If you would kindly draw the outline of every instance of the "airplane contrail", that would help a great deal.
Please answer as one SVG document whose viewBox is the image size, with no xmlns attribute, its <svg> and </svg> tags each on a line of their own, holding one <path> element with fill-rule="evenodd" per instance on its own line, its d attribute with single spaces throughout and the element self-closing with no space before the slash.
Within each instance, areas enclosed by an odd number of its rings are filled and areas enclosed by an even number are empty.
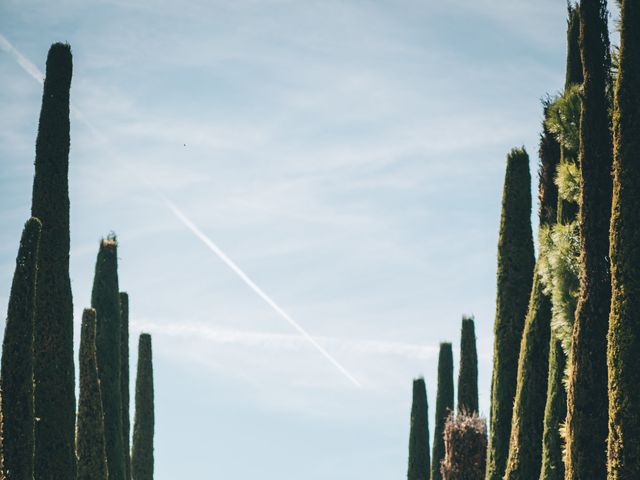
<svg viewBox="0 0 640 480">
<path fill-rule="evenodd" d="M 252 290 L 304 338 L 351 382 L 357 387 L 362 387 L 361 383 L 325 349 L 296 321 L 289 315 L 247 275 L 206 235 L 171 201 L 154 187 L 150 185 L 144 176 L 134 172 L 153 193 L 161 198 L 165 205 L 190 232 L 201 241 L 221 260 Z M 38 83 L 43 84 L 44 73 L 39 70 L 37 66 L 21 53 L 0 33 L 0 49 L 10 54 L 22 69 Z M 87 118 L 79 109 L 71 105 L 72 110 L 77 116 L 94 134 L 104 141 L 111 143 Z M 127 164 L 127 168 L 132 169 Z"/>
</svg>

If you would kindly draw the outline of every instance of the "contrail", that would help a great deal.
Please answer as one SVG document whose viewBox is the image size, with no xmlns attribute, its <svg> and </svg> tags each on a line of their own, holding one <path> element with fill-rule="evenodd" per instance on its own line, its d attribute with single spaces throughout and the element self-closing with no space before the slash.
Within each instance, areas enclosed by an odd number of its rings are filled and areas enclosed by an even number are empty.
<svg viewBox="0 0 640 480">
<path fill-rule="evenodd" d="M 283 318 L 304 338 L 310 343 L 330 362 L 346 377 L 357 387 L 361 387 L 360 382 L 351 374 L 332 356 L 305 330 L 291 317 L 270 297 L 257 285 L 208 237 L 188 218 L 187 218 L 177 206 L 166 199 L 165 204 L 180 221 L 199 239 L 214 253 L 256 293 L 261 298 L 277 313 Z"/>
<path fill-rule="evenodd" d="M 141 178 L 150 191 L 161 198 L 166 206 L 194 236 L 200 240 L 221 260 L 235 273 L 261 298 L 277 313 L 286 321 L 350 381 L 357 387 L 361 387 L 361 383 L 327 351 L 299 324 L 290 316 L 250 278 L 207 236 L 172 202 L 155 188 L 148 183 L 144 176 L 134 173 Z M 23 70 L 37 82 L 43 84 L 44 74 L 26 57 L 21 53 L 0 33 L 0 49 L 10 54 Z M 97 129 L 93 125 L 79 109 L 71 105 L 71 109 L 84 124 L 100 139 L 109 143 L 107 138 Z"/>
</svg>

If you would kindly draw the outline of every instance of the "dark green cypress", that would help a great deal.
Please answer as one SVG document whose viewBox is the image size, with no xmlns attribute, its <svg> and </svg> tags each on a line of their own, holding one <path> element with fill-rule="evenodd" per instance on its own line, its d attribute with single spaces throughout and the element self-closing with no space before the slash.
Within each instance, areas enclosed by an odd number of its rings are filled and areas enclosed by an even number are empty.
<svg viewBox="0 0 640 480">
<path fill-rule="evenodd" d="M 98 373 L 101 386 L 101 393 L 104 412 L 106 452 L 109 475 L 109 480 L 125 480 L 125 461 L 124 438 L 122 424 L 121 366 L 121 345 L 120 302 L 118 283 L 117 260 L 117 242 L 114 236 L 101 240 L 97 258 L 92 295 L 92 307 L 96 309 L 97 317 L 96 342 Z"/>
<path fill-rule="evenodd" d="M 620 57 L 619 73 L 615 90 L 614 130 L 615 134 L 613 201 L 611 223 L 611 265 L 612 299 L 610 317 L 608 347 L 609 393 L 608 479 L 623 479 L 640 478 L 640 250 L 640 150 L 640 5 L 638 1 L 622 0 L 621 8 Z"/>
<path fill-rule="evenodd" d="M 561 341 L 551 335 L 549 351 L 549 365 L 547 395 L 545 407 L 540 480 L 563 480 L 565 473 L 563 453 L 563 444 L 560 432 L 561 424 L 565 421 L 567 409 L 565 388 L 563 382 L 566 360 Z"/>
<path fill-rule="evenodd" d="M 566 418 L 567 407 L 566 390 L 563 382 L 566 365 L 566 357 L 561 342 L 552 332 L 550 336 L 548 382 L 546 402 L 545 406 L 540 480 L 563 480 L 565 472 L 564 464 L 563 445 L 560 429 Z M 569 5 L 568 10 L 567 35 L 567 63 L 565 79 L 565 91 L 569 90 L 572 86 L 583 82 L 582 64 L 579 45 L 580 21 L 578 6 Z M 556 222 L 565 223 L 573 221 L 577 213 L 577 205 L 559 200 Z M 546 148 L 545 145 L 556 141 L 544 122 L 540 150 L 541 159 L 546 151 L 555 152 Z"/>
<path fill-rule="evenodd" d="M 519 353 L 517 386 L 514 402 L 509 453 L 504 480 L 538 480 L 541 469 L 542 445 L 548 376 L 549 346 L 551 331 L 551 300 L 544 290 L 537 268 L 535 269 L 530 299 Z M 541 228 L 555 223 L 555 212 L 558 200 L 558 194 L 553 175 L 560 161 L 560 152 L 551 141 L 551 136 L 543 120 L 543 130 L 540 141 L 540 161 L 538 194 L 540 203 L 539 216 L 539 224 Z M 548 106 L 544 105 L 544 117 L 546 117 Z"/>
<path fill-rule="evenodd" d="M 430 472 L 430 457 L 429 438 L 428 415 L 428 406 L 425 382 L 423 378 L 413 380 L 413 399 L 411 413 L 411 423 L 410 430 L 409 451 L 408 480 L 428 480 Z"/>
<path fill-rule="evenodd" d="M 80 387 L 78 409 L 76 444 L 77 458 L 77 480 L 105 480 L 109 478 L 107 467 L 105 444 L 104 415 L 102 404 L 100 383 L 98 377 L 96 350 L 96 311 L 92 309 L 85 309 L 82 318 L 81 339 L 79 356 L 80 372 Z"/>
<path fill-rule="evenodd" d="M 438 380 L 436 401 L 435 422 L 433 448 L 431 467 L 431 480 L 442 480 L 441 467 L 441 463 L 445 455 L 444 432 L 446 422 L 454 408 L 454 393 L 453 360 L 452 347 L 451 343 L 441 343 L 440 346 L 438 366 Z"/>
<path fill-rule="evenodd" d="M 567 53 L 565 79 L 565 91 L 569 90 L 572 86 L 582 84 L 583 80 L 583 72 L 579 41 L 580 31 L 580 23 L 579 6 L 568 3 L 568 10 L 567 33 Z"/>
<path fill-rule="evenodd" d="M 33 333 L 38 253 L 42 224 L 38 219 L 32 218 L 26 223 L 22 234 L 10 296 L 3 345 L 0 377 L 2 386 L 3 410 L 6 415 L 3 428 L 5 441 L 1 452 L 4 459 L 4 473 L 8 479 L 25 480 L 33 480 L 34 444 L 33 366 Z"/>
<path fill-rule="evenodd" d="M 580 289 L 570 351 L 567 402 L 567 459 L 565 476 L 567 480 L 606 478 L 607 414 L 608 410 L 606 341 L 611 297 L 611 287 L 609 265 L 609 235 L 612 189 L 611 169 L 612 165 L 612 145 L 607 88 L 609 83 L 610 67 L 606 0 L 582 0 L 580 6 L 580 45 L 584 76 L 580 133 L 581 199 L 579 218 L 581 249 Z"/>
<path fill-rule="evenodd" d="M 132 461 L 132 479 L 137 480 L 153 480 L 154 460 L 153 442 L 154 432 L 154 391 L 151 336 L 147 334 L 141 334 L 139 339 L 138 354 L 138 363 L 136 383 L 135 412 L 133 436 Z"/>
<path fill-rule="evenodd" d="M 130 442 L 130 419 L 129 366 L 129 298 L 127 292 L 120 292 L 121 322 L 121 381 L 122 413 L 123 437 L 125 456 L 125 474 L 127 480 L 131 480 Z"/>
<path fill-rule="evenodd" d="M 513 405 L 516 389 L 518 360 L 523 329 L 532 284 L 534 265 L 534 253 L 531 222 L 531 178 L 529 168 L 529 156 L 523 148 L 512 150 L 508 156 L 502 202 L 502 209 L 498 249 L 498 261 L 496 315 L 494 327 L 494 349 L 491 397 L 490 432 L 488 448 L 486 480 L 501 480 L 504 474 L 508 455 Z"/>
<path fill-rule="evenodd" d="M 479 410 L 478 381 L 478 365 L 474 319 L 473 317 L 462 317 L 460 352 L 460 366 L 458 380 L 458 394 L 457 408 L 458 412 L 470 415 L 477 414 Z"/>
<path fill-rule="evenodd" d="M 36 145 L 35 172 L 32 201 L 32 216 L 39 218 L 42 223 L 34 323 L 34 372 L 35 450 L 34 470 L 36 480 L 57 479 L 71 479 L 75 477 L 75 378 L 73 348 L 73 310 L 69 268 L 70 235 L 69 224 L 68 163 L 70 141 L 69 96 L 72 71 L 72 57 L 69 45 L 56 43 L 49 49 Z"/>
</svg>

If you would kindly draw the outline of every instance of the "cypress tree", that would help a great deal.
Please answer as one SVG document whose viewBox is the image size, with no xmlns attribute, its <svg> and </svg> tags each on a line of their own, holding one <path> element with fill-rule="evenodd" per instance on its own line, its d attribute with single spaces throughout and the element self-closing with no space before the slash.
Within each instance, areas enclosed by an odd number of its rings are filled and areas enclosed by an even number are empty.
<svg viewBox="0 0 640 480">
<path fill-rule="evenodd" d="M 613 200 L 610 235 L 612 296 L 608 339 L 609 399 L 608 471 L 610 479 L 640 478 L 640 358 L 637 354 L 640 350 L 640 253 L 637 248 L 640 243 L 640 6 L 637 1 L 621 0 L 621 37 L 619 73 L 616 84 L 614 102 L 614 130 L 615 134 Z"/>
<path fill-rule="evenodd" d="M 34 445 L 33 365 L 33 331 L 38 253 L 42 224 L 37 218 L 31 218 L 25 225 L 21 239 L 10 296 L 2 350 L 1 377 L 3 404 L 3 412 L 7 414 L 4 420 L 4 434 L 6 441 L 1 449 L 4 460 L 4 472 L 9 479 L 33 479 Z"/>
<path fill-rule="evenodd" d="M 69 226 L 68 161 L 70 140 L 69 95 L 72 72 L 72 57 L 69 45 L 56 43 L 49 49 L 36 145 L 35 172 L 32 201 L 32 216 L 39 218 L 42 223 L 34 322 L 34 405 L 36 421 L 35 426 L 35 455 L 34 466 L 36 479 L 71 479 L 75 477 L 75 377 L 73 351 L 73 309 L 69 270 L 70 233 Z"/>
<path fill-rule="evenodd" d="M 151 335 L 142 333 L 139 338 L 138 357 L 138 363 L 136 383 L 135 412 L 133 436 L 132 461 L 132 479 L 137 480 L 153 480 L 154 458 L 153 446 L 154 426 L 154 392 Z"/>
<path fill-rule="evenodd" d="M 534 265 L 534 253 L 531 223 L 531 182 L 528 153 L 523 149 L 512 149 L 508 156 L 502 202 L 502 210 L 498 248 L 498 261 L 496 315 L 494 327 L 494 349 L 491 397 L 490 432 L 488 447 L 486 480 L 501 480 L 505 472 L 510 440 L 512 412 L 517 380 L 517 367 L 523 328 L 532 284 Z"/>
<path fill-rule="evenodd" d="M 609 227 L 611 211 L 612 182 L 610 172 L 612 165 L 612 146 L 607 89 L 609 84 L 610 66 L 606 0 L 582 0 L 580 6 L 580 45 L 584 79 L 580 131 L 581 198 L 579 216 L 581 257 L 580 288 L 570 350 L 567 401 L 567 457 L 565 477 L 569 480 L 605 478 L 608 398 L 607 390 L 606 343 L 611 297 L 611 287 L 609 265 Z"/>
<path fill-rule="evenodd" d="M 422 377 L 413 381 L 413 398 L 411 414 L 411 422 L 409 448 L 409 453 L 408 480 L 428 480 L 430 471 L 429 431 L 428 424 L 428 407 L 425 382 Z"/>
<path fill-rule="evenodd" d="M 121 320 L 121 379 L 122 411 L 123 440 L 125 455 L 125 475 L 127 480 L 131 480 L 130 443 L 130 416 L 129 369 L 129 298 L 127 292 L 120 292 Z"/>
<path fill-rule="evenodd" d="M 445 455 L 444 434 L 444 430 L 446 422 L 454 408 L 453 356 L 451 343 L 441 343 L 440 346 L 438 366 L 438 380 L 436 401 L 435 422 L 433 449 L 431 465 L 431 480 L 442 480 L 441 467 L 441 463 Z"/>
<path fill-rule="evenodd" d="M 458 395 L 457 408 L 458 412 L 470 415 L 477 414 L 479 410 L 478 381 L 478 365 L 474 319 L 473 317 L 463 317 L 461 331 L 460 358 L 460 366 L 458 380 Z"/>
<path fill-rule="evenodd" d="M 567 410 L 565 389 L 563 383 L 563 379 L 566 363 L 566 359 L 561 342 L 552 335 L 550 341 L 548 382 L 546 402 L 545 406 L 540 480 L 564 480 L 565 473 L 562 442 L 560 431 L 561 425 L 565 420 Z"/>
<path fill-rule="evenodd" d="M 101 394 L 104 413 L 106 453 L 109 475 L 109 480 L 125 480 L 125 462 L 124 439 L 122 424 L 121 366 L 121 345 L 120 302 L 118 284 L 117 261 L 117 242 L 114 235 L 100 241 L 99 252 L 97 258 L 92 295 L 92 306 L 97 312 L 96 347 L 98 371 L 101 387 Z"/>
<path fill-rule="evenodd" d="M 518 365 L 518 375 L 512 420 L 509 453 L 504 480 L 527 479 L 538 480 L 541 469 L 542 443 L 548 376 L 549 346 L 551 331 L 551 301 L 544 288 L 536 266 L 520 350 Z M 539 226 L 543 228 L 555 222 L 555 213 L 558 200 L 558 194 L 553 175 L 560 162 L 559 148 L 552 141 L 544 120 L 540 143 L 539 196 L 540 205 L 539 214 Z M 544 117 L 547 116 L 548 104 L 544 104 Z"/>
<path fill-rule="evenodd" d="M 569 90 L 574 85 L 579 85 L 583 83 L 583 71 L 579 40 L 580 32 L 580 23 L 579 6 L 568 4 L 567 39 L 567 53 L 565 79 L 565 91 Z"/>
<path fill-rule="evenodd" d="M 100 383 L 98 377 L 96 353 L 96 311 L 92 309 L 85 309 L 82 317 L 81 340 L 79 356 L 80 370 L 80 387 L 77 426 L 76 446 L 77 454 L 77 480 L 108 480 L 107 464 L 105 446 L 104 414 L 102 404 Z"/>
</svg>

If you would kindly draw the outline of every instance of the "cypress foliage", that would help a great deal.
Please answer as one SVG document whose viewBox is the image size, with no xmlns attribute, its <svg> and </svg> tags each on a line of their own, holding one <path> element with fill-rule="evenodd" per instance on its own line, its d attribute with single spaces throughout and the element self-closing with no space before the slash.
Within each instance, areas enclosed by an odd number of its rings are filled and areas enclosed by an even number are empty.
<svg viewBox="0 0 640 480">
<path fill-rule="evenodd" d="M 563 453 L 563 445 L 560 430 L 562 424 L 566 418 L 567 407 L 566 402 L 566 393 L 563 383 L 563 379 L 566 363 L 566 359 L 561 342 L 552 335 L 550 341 L 548 382 L 546 402 L 544 416 L 544 423 L 542 449 L 542 456 L 540 480 L 564 480 L 565 473 Z"/>
<path fill-rule="evenodd" d="M 3 404 L 3 412 L 7 414 L 4 423 L 4 436 L 6 440 L 2 448 L 2 456 L 4 460 L 4 472 L 9 479 L 33 479 L 34 445 L 33 365 L 33 331 L 38 253 L 42 224 L 38 219 L 32 218 L 26 223 L 22 234 L 10 296 L 2 350 L 1 377 Z"/>
<path fill-rule="evenodd" d="M 428 406 L 425 382 L 422 377 L 413 381 L 413 398 L 411 414 L 411 422 L 409 446 L 409 453 L 408 480 L 428 480 L 430 471 L 430 459 L 428 417 Z"/>
<path fill-rule="evenodd" d="M 75 377 L 73 351 L 73 309 L 69 270 L 70 233 L 69 228 L 68 162 L 70 140 L 69 131 L 69 94 L 72 71 L 72 57 L 69 45 L 56 43 L 49 49 L 36 145 L 35 172 L 32 201 L 32 216 L 39 218 L 42 223 L 34 323 L 34 402 L 35 416 L 38 420 L 35 424 L 35 478 L 39 480 L 50 479 L 71 479 L 75 477 L 74 435 L 75 431 Z"/>
<path fill-rule="evenodd" d="M 127 480 L 131 479 L 130 439 L 130 419 L 129 366 L 129 298 L 127 292 L 120 292 L 121 322 L 121 379 L 122 411 L 123 441 L 125 456 L 125 475 Z"/>
<path fill-rule="evenodd" d="M 443 480 L 482 480 L 486 469 L 487 435 L 486 422 L 475 413 L 471 416 L 460 412 L 456 417 L 450 416 L 445 426 L 444 438 L 446 454 L 441 467 Z"/>
<path fill-rule="evenodd" d="M 531 181 L 528 155 L 524 149 L 513 149 L 508 155 L 502 203 L 502 211 L 498 249 L 498 260 L 496 317 L 494 327 L 494 352 L 491 396 L 490 434 L 488 446 L 486 480 L 501 480 L 505 471 L 508 454 L 513 404 L 516 388 L 518 359 L 523 328 L 532 284 L 534 265 L 534 253 L 531 223 Z"/>
<path fill-rule="evenodd" d="M 606 0 L 582 0 L 580 7 L 580 43 L 584 77 L 580 134 L 581 200 L 579 216 L 581 257 L 580 288 L 570 351 L 567 402 L 567 456 L 565 477 L 569 480 L 605 478 L 608 398 L 607 391 L 606 344 L 611 296 L 609 264 L 609 228 L 611 209 L 612 184 L 610 172 L 612 164 L 612 146 L 607 89 L 609 83 L 610 65 Z"/>
<path fill-rule="evenodd" d="M 544 288 L 536 266 L 520 351 L 518 365 L 518 375 L 511 429 L 511 437 L 507 464 L 504 480 L 526 479 L 538 480 L 541 469 L 542 443 L 548 376 L 549 346 L 551 331 L 551 301 Z M 550 134 L 545 122 L 543 122 L 543 131 L 540 141 L 539 198 L 540 202 L 539 219 L 540 228 L 555 223 L 555 210 L 558 200 L 557 188 L 553 180 L 553 174 L 560 162 L 559 148 L 555 148 L 549 138 Z M 544 117 L 548 112 L 548 105 L 544 106 Z"/>
<path fill-rule="evenodd" d="M 614 130 L 615 134 L 613 201 L 611 223 L 611 265 L 612 299 L 610 316 L 608 344 L 609 394 L 608 479 L 640 478 L 640 358 L 637 354 L 640 350 L 640 253 L 637 248 L 640 242 L 640 6 L 637 1 L 621 0 L 621 39 L 619 73 L 615 90 Z"/>
<path fill-rule="evenodd" d="M 109 480 L 125 480 L 125 462 L 124 439 L 122 424 L 121 361 L 121 344 L 120 301 L 118 285 L 117 260 L 117 242 L 114 235 L 100 241 L 99 252 L 97 258 L 92 295 L 92 306 L 97 312 L 96 347 L 98 371 L 101 387 L 101 394 L 104 414 L 106 453 L 109 475 Z"/>
<path fill-rule="evenodd" d="M 77 460 L 77 480 L 108 480 L 108 475 L 105 445 L 104 415 L 102 404 L 100 383 L 98 377 L 96 350 L 96 311 L 92 309 L 85 309 L 82 318 L 81 339 L 79 356 L 80 370 L 80 385 L 76 440 Z"/>
<path fill-rule="evenodd" d="M 441 467 L 441 463 L 445 455 L 444 434 L 444 428 L 447 420 L 454 408 L 453 356 L 451 343 L 441 343 L 440 346 L 438 366 L 438 381 L 436 401 L 435 423 L 433 449 L 431 465 L 431 480 L 442 480 Z"/>
<path fill-rule="evenodd" d="M 473 317 L 463 317 L 461 331 L 460 358 L 460 366 L 458 380 L 458 397 L 457 406 L 458 412 L 470 415 L 479 411 L 478 380 L 478 365 L 475 330 Z"/>
<path fill-rule="evenodd" d="M 138 356 L 138 365 L 136 383 L 135 412 L 133 437 L 132 460 L 132 479 L 137 480 L 153 480 L 154 458 L 153 447 L 154 425 L 154 393 L 151 336 L 147 334 L 141 334 L 139 339 Z"/>
<path fill-rule="evenodd" d="M 574 85 L 579 85 L 583 83 L 583 72 L 579 41 L 580 33 L 580 21 L 579 6 L 568 4 L 567 39 L 567 54 L 565 80 L 565 91 L 569 90 Z"/>
</svg>

